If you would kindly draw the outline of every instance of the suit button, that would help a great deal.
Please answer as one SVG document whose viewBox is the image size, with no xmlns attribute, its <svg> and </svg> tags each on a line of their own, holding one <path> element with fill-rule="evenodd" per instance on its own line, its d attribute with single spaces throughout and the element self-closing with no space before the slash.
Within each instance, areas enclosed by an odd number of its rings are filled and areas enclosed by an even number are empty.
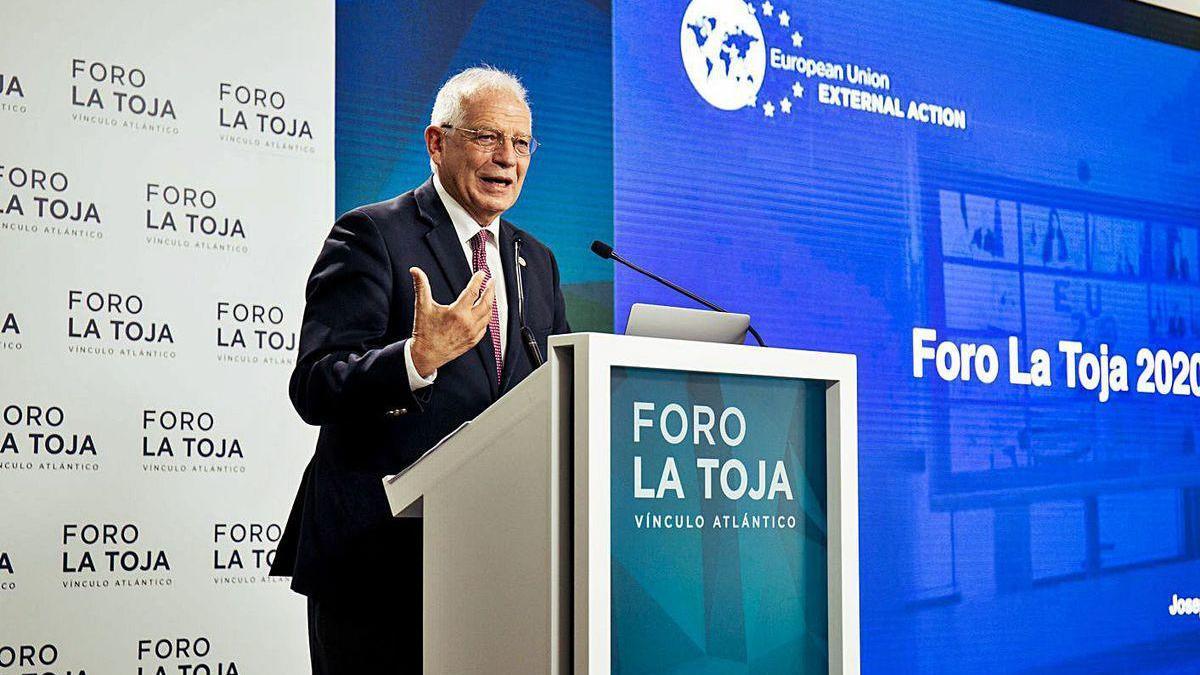
<svg viewBox="0 0 1200 675">
<path fill-rule="evenodd" d="M 392 417 L 397 417 L 408 413 L 407 408 L 400 408 L 391 410 L 385 412 L 385 415 Z"/>
</svg>

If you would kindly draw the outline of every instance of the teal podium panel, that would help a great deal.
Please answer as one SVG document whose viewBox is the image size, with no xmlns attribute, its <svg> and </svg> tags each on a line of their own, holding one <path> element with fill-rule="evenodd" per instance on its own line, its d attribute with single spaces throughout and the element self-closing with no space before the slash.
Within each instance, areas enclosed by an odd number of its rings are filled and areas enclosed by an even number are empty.
<svg viewBox="0 0 1200 675">
<path fill-rule="evenodd" d="M 611 672 L 626 675 L 653 673 L 720 675 L 829 673 L 829 591 L 827 497 L 827 387 L 823 380 L 626 367 L 611 368 L 610 448 L 611 476 Z"/>
</svg>

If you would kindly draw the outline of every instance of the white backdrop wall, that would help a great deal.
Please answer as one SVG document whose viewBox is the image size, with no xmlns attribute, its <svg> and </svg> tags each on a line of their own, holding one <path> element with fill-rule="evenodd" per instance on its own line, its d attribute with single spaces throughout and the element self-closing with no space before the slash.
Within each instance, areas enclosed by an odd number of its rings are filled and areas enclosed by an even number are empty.
<svg viewBox="0 0 1200 675">
<path fill-rule="evenodd" d="M 265 573 L 315 434 L 292 411 L 286 393 L 302 311 L 304 281 L 333 216 L 333 3 L 326 0 L 54 2 L 6 0 L 0 10 L 5 38 L 0 43 L 0 673 L 307 673 L 303 599 Z"/>
</svg>

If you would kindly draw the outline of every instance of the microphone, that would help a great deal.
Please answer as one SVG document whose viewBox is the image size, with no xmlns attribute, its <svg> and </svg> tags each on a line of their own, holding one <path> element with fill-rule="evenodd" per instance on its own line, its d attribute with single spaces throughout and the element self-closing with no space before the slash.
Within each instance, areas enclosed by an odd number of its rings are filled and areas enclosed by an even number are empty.
<svg viewBox="0 0 1200 675">
<path fill-rule="evenodd" d="M 674 283 L 627 260 L 614 251 L 612 246 L 596 239 L 591 245 L 591 251 L 599 257 L 616 261 L 641 274 L 646 276 L 699 303 L 717 312 L 728 313 L 727 310 L 681 287 Z M 765 347 L 765 342 L 751 324 L 748 329 L 759 345 Z"/>
<path fill-rule="evenodd" d="M 518 300 L 517 314 L 520 328 L 519 332 L 524 349 L 533 369 L 540 367 L 545 362 L 541 353 L 534 334 L 525 323 L 524 308 L 523 270 L 525 262 L 520 254 L 522 241 L 519 235 L 514 238 L 514 262 Z"/>
</svg>

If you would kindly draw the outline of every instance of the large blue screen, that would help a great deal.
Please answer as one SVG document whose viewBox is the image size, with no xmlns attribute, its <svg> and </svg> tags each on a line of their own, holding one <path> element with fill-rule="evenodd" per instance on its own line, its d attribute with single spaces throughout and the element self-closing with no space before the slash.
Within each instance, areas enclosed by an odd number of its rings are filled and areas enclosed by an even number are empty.
<svg viewBox="0 0 1200 675">
<path fill-rule="evenodd" d="M 619 2 L 613 6 L 613 134 L 615 245 L 623 254 L 732 309 L 749 312 L 769 345 L 859 354 L 862 667 L 865 673 L 1123 672 L 1200 673 L 1200 620 L 1170 612 L 1174 597 L 1200 597 L 1200 356 L 1200 195 L 1200 54 L 1190 49 L 992 1 L 803 0 Z M 996 380 L 950 373 L 951 360 L 971 358 L 962 348 L 927 360 L 915 338 L 930 335 L 930 353 L 942 341 L 995 348 Z M 620 331 L 632 301 L 683 304 L 667 290 L 619 269 L 615 276 L 615 324 Z M 1127 359 L 1126 383 L 1071 353 L 1073 342 L 1080 351 Z M 1044 349 L 1045 387 L 1012 381 L 1035 370 Z"/>
</svg>

